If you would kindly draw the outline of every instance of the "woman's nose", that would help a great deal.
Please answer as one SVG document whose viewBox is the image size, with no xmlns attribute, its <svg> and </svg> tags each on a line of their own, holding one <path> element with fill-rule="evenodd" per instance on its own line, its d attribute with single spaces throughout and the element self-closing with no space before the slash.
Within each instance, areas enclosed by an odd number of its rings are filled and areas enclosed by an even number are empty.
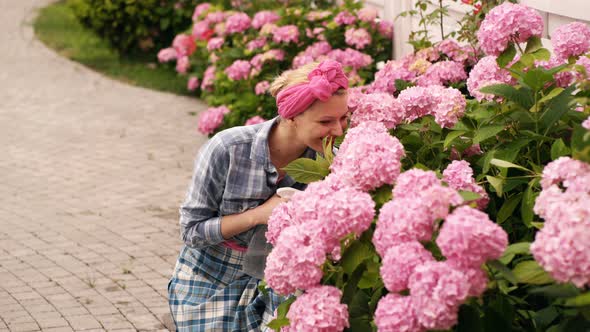
<svg viewBox="0 0 590 332">
<path fill-rule="evenodd" d="M 342 136 L 344 132 L 345 129 L 341 123 L 337 123 L 332 127 L 330 135 L 335 137 L 338 136 Z"/>
</svg>

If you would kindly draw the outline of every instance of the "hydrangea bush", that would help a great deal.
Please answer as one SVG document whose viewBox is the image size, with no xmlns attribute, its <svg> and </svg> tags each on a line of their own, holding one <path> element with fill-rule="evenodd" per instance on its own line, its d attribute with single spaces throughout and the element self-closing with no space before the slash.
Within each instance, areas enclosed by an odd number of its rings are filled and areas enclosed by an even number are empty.
<svg viewBox="0 0 590 332">
<path fill-rule="evenodd" d="M 554 48 L 553 54 L 544 48 L 539 37 L 545 27 L 537 12 L 523 5 L 508 2 L 487 10 L 476 37 L 480 45 L 464 46 L 451 39 L 436 43 L 400 60 L 387 62 L 375 75 L 375 80 L 349 90 L 351 123 L 335 157 L 325 142 L 324 154 L 315 160 L 299 159 L 284 169 L 297 180 L 311 185 L 274 210 L 269 221 L 267 239 L 274 245 L 265 273 L 267 285 L 288 298 L 269 327 L 285 331 L 539 331 L 582 331 L 590 329 L 590 126 L 589 87 L 590 59 L 589 26 L 575 22 L 557 28 L 551 37 Z M 338 20 L 354 19 L 342 13 Z"/>
<path fill-rule="evenodd" d="M 342 6 L 324 4 L 324 7 L 298 6 L 294 3 L 253 11 L 225 10 L 219 6 L 206 3 L 196 6 L 193 17 L 194 23 L 191 31 L 178 35 L 170 47 L 160 50 L 158 57 L 160 62 L 176 63 L 176 72 L 187 76 L 187 89 L 192 90 L 213 107 L 224 106 L 232 111 L 224 116 L 223 123 L 198 124 L 200 128 L 217 125 L 216 130 L 244 124 L 250 118 L 257 116 L 268 120 L 276 114 L 275 100 L 268 92 L 269 82 L 283 71 L 327 58 L 335 59 L 343 64 L 346 69 L 351 85 L 362 85 L 373 80 L 379 62 L 383 62 L 391 57 L 393 24 L 378 17 L 375 9 L 362 7 L 361 2 L 345 1 Z M 208 117 L 202 117 L 200 121 L 206 121 Z M 195 82 L 201 82 L 197 89 Z"/>
</svg>

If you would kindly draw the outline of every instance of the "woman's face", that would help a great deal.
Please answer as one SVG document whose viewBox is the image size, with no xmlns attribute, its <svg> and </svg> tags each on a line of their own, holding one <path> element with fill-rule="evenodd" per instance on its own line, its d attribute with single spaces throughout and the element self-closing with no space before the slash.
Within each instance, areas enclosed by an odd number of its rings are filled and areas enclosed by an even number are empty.
<svg viewBox="0 0 590 332">
<path fill-rule="evenodd" d="M 295 125 L 297 138 L 300 141 L 317 152 L 323 152 L 322 141 L 324 137 L 335 137 L 343 135 L 348 125 L 348 118 L 349 114 L 347 102 L 347 93 L 345 92 L 339 95 L 334 95 L 324 102 L 318 100 L 307 110 L 293 119 Z"/>
</svg>

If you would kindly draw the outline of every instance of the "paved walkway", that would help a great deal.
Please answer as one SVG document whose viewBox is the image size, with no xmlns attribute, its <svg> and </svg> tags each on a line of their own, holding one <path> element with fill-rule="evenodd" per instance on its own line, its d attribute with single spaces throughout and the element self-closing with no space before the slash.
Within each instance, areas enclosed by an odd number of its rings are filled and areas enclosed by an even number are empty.
<svg viewBox="0 0 590 332">
<path fill-rule="evenodd" d="M 57 55 L 35 39 L 31 25 L 36 9 L 52 2 L 47 0 L 0 0 L 0 136 L 0 331 L 164 330 L 167 317 L 166 285 L 181 243 L 178 236 L 177 209 L 190 179 L 194 154 L 205 138 L 196 134 L 196 119 L 187 112 L 202 110 L 205 106 L 196 100 L 132 87 L 111 80 Z"/>
</svg>

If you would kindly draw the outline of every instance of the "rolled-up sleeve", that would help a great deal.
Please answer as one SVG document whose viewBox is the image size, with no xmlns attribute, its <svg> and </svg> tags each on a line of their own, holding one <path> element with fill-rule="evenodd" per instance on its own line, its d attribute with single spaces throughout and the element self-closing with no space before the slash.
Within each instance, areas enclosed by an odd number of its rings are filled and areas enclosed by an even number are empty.
<svg viewBox="0 0 590 332">
<path fill-rule="evenodd" d="M 229 156 L 222 141 L 213 136 L 200 150 L 195 161 L 194 171 L 191 183 L 185 199 L 180 209 L 180 227 L 182 239 L 187 246 L 195 248 L 201 248 L 216 244 L 224 241 L 221 231 L 221 217 L 219 211 L 225 187 L 225 183 L 229 165 Z"/>
</svg>

